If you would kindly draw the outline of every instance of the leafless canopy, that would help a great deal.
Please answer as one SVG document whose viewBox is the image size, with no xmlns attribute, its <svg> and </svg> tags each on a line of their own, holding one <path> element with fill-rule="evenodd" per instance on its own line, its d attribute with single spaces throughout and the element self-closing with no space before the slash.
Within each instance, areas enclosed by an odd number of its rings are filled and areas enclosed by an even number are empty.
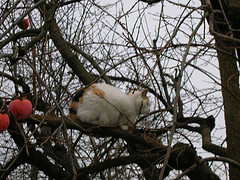
<svg viewBox="0 0 240 180">
<path fill-rule="evenodd" d="M 192 179 L 220 179 L 228 177 L 229 164 L 239 169 L 240 162 L 232 158 L 227 151 L 224 118 L 222 88 L 229 88 L 223 86 L 219 71 L 217 52 L 230 56 L 237 61 L 236 54 L 230 54 L 216 46 L 216 37 L 224 38 L 235 45 L 239 44 L 239 38 L 234 38 L 234 31 L 227 19 L 223 20 L 230 29 L 225 33 L 216 30 L 218 13 L 223 14 L 223 9 L 213 6 L 212 2 L 187 0 L 181 1 L 133 1 L 125 0 L 107 1 L 79 0 L 11 0 L 0 2 L 0 101 L 1 113 L 8 113 L 11 121 L 9 128 L 1 134 L 0 149 L 0 179 L 155 179 L 178 179 L 182 177 Z M 134 131 L 124 131 L 117 127 L 83 125 L 68 118 L 68 106 L 75 93 L 82 88 L 95 82 L 112 84 L 127 93 L 135 89 L 149 88 L 151 103 L 151 112 L 147 115 L 139 117 L 136 121 Z M 27 120 L 16 121 L 8 111 L 8 105 L 15 96 L 26 96 L 33 103 L 33 111 Z M 28 29 L 22 30 L 17 26 L 24 17 L 30 24 Z M 230 81 L 239 75 L 235 74 L 227 80 Z M 231 96 L 240 97 L 236 93 Z"/>
</svg>

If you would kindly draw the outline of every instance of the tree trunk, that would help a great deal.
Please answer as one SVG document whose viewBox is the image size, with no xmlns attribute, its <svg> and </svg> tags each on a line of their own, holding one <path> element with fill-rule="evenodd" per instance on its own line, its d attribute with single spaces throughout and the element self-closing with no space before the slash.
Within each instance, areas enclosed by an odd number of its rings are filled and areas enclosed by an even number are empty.
<svg viewBox="0 0 240 180">
<path fill-rule="evenodd" d="M 227 144 L 228 154 L 229 158 L 230 158 L 238 162 L 240 162 L 240 145 L 239 147 L 240 141 L 240 135 L 239 131 L 240 127 L 240 110 L 239 87 L 239 73 L 237 67 L 236 59 L 233 56 L 233 52 L 232 54 L 231 52 L 232 56 L 218 51 L 218 56 L 222 88 L 222 92 L 224 104 L 224 108 L 227 138 Z M 230 165 L 230 179 L 239 179 L 240 175 L 240 170 Z M 227 45 L 228 44 L 224 43 L 223 44 L 219 42 L 221 40 L 216 39 L 216 44 L 217 48 L 219 48 L 223 50 L 226 50 Z"/>
<path fill-rule="evenodd" d="M 210 30 L 215 37 L 218 58 L 222 89 L 223 100 L 224 104 L 224 112 L 226 128 L 227 140 L 228 157 L 240 163 L 240 135 L 239 131 L 240 127 L 240 108 L 239 73 L 239 60 L 236 56 L 236 52 L 239 52 L 239 48 L 240 46 L 238 41 L 239 37 L 239 33 L 231 29 L 239 29 L 240 25 L 239 21 L 240 5 L 239 1 L 233 0 L 224 0 L 220 1 L 216 0 L 210 0 L 213 10 L 220 10 L 222 13 L 215 13 L 209 20 Z M 229 167 L 230 179 L 232 180 L 239 179 L 240 175 L 240 169 L 236 168 L 230 164 Z M 213 25 L 211 30 L 211 22 Z M 236 40 L 232 39 L 235 38 Z"/>
</svg>

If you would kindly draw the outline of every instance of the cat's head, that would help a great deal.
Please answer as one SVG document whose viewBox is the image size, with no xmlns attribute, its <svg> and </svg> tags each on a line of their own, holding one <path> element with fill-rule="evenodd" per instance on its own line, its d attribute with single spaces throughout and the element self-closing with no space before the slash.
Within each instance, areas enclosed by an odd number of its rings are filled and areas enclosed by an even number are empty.
<svg viewBox="0 0 240 180">
<path fill-rule="evenodd" d="M 135 107 L 138 114 L 148 114 L 150 111 L 150 101 L 148 97 L 146 96 L 148 91 L 149 90 L 145 89 L 141 91 L 135 91 L 131 93 L 128 94 L 131 98 L 134 102 L 135 100 Z"/>
</svg>

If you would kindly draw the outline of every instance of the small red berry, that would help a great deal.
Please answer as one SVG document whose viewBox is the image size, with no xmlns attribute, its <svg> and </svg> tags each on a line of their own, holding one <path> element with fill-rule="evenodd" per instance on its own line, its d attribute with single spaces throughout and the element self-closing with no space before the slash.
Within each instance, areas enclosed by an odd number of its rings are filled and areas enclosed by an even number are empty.
<svg viewBox="0 0 240 180">
<path fill-rule="evenodd" d="M 1 133 L 7 129 L 10 123 L 10 120 L 8 115 L 6 114 L 1 114 L 0 112 L 0 133 Z"/>
<path fill-rule="evenodd" d="M 12 115 L 18 120 L 27 119 L 30 114 L 32 110 L 32 105 L 30 101 L 26 99 L 22 100 L 21 99 L 18 99 L 11 101 L 9 105 L 9 110 Z"/>
<path fill-rule="evenodd" d="M 26 19 L 24 18 L 17 24 L 20 29 L 25 30 L 29 27 L 29 21 Z"/>
</svg>

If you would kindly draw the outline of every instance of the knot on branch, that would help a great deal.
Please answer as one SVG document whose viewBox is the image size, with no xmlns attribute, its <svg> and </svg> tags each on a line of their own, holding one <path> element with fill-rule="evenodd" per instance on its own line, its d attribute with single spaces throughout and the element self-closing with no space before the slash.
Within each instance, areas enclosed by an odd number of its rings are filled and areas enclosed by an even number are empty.
<svg viewBox="0 0 240 180">
<path fill-rule="evenodd" d="M 204 129 L 210 129 L 211 132 L 212 130 L 215 126 L 215 118 L 212 116 L 206 117 L 208 118 L 194 117 L 185 117 L 179 116 L 181 117 L 178 117 L 177 121 L 178 123 L 182 123 L 182 125 L 186 125 L 185 126 L 190 124 L 195 123 L 200 125 L 200 128 L 198 128 L 198 132 L 200 132 Z"/>
<path fill-rule="evenodd" d="M 214 129 L 215 125 L 215 118 L 212 116 L 211 116 L 207 117 L 207 118 L 203 120 L 201 124 L 202 128 L 208 128 L 212 131 Z"/>
<path fill-rule="evenodd" d="M 187 144 L 182 143 L 178 143 L 174 145 L 172 150 L 169 162 L 170 166 L 175 168 L 178 169 L 186 169 L 195 163 L 198 162 L 199 159 L 196 153 L 195 149 Z"/>
</svg>

